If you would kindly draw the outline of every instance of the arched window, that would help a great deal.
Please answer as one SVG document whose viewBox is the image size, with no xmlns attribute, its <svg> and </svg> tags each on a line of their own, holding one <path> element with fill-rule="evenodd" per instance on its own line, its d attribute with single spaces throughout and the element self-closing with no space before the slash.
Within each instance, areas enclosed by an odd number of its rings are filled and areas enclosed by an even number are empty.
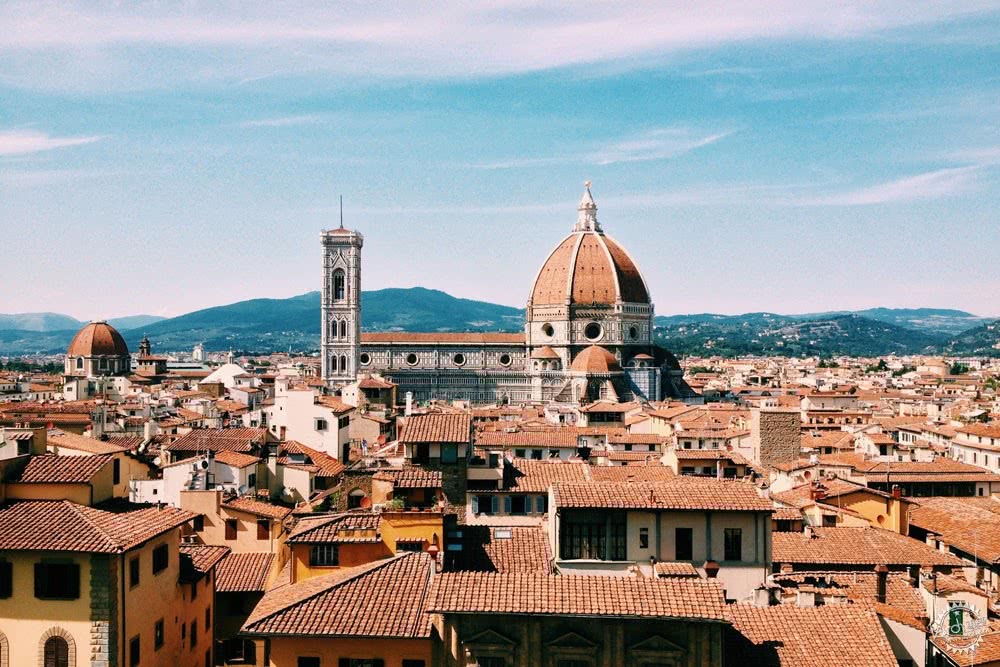
<svg viewBox="0 0 1000 667">
<path fill-rule="evenodd" d="M 340 372 L 343 373 L 347 372 L 347 358 L 344 354 L 340 358 Z"/>
<path fill-rule="evenodd" d="M 76 360 L 76 369 L 83 369 L 83 364 L 84 362 L 83 357 L 77 357 Z"/>
<path fill-rule="evenodd" d="M 340 334 L 340 338 L 345 339 L 347 338 L 347 324 L 346 320 L 342 320 L 339 326 Z"/>
<path fill-rule="evenodd" d="M 334 300 L 342 300 L 345 298 L 346 290 L 346 283 L 345 274 L 342 269 L 337 269 L 333 275 L 333 296 Z"/>
<path fill-rule="evenodd" d="M 61 637 L 51 637 L 45 642 L 44 649 L 44 667 L 69 667 L 69 646 L 66 640 Z"/>
<path fill-rule="evenodd" d="M 349 493 L 347 501 L 348 509 L 360 508 L 362 505 L 366 496 L 365 490 L 360 489 L 354 489 Z"/>
</svg>

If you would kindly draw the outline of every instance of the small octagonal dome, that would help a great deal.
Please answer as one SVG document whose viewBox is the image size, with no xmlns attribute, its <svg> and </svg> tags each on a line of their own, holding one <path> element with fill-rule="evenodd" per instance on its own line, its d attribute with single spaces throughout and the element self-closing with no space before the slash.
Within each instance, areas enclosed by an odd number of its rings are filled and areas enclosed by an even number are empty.
<svg viewBox="0 0 1000 667">
<path fill-rule="evenodd" d="M 596 374 L 621 372 L 621 367 L 614 354 L 601 346 L 593 345 L 586 348 L 576 356 L 571 365 L 571 371 Z"/>
</svg>

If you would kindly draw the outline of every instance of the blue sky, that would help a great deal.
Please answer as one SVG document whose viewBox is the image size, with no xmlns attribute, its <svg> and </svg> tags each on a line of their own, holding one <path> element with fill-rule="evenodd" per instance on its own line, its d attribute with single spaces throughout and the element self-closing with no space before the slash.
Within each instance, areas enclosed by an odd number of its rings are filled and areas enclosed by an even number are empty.
<svg viewBox="0 0 1000 667">
<path fill-rule="evenodd" d="M 466 297 L 522 306 L 539 265 L 572 226 L 583 181 L 590 178 L 604 229 L 626 246 L 644 271 L 659 313 L 768 311 L 789 313 L 872 307 L 951 307 L 1000 316 L 1000 5 L 994 2 L 898 3 L 705 3 L 698 7 L 660 3 L 529 3 L 493 0 L 481 3 L 438 3 L 376 15 L 368 4 L 136 3 L 4 3 L 0 8 L 0 235 L 8 249 L 0 266 L 0 312 L 56 311 L 84 319 L 142 313 L 169 315 L 259 296 L 283 297 L 319 288 L 319 230 L 337 225 L 339 194 L 345 197 L 345 222 L 365 233 L 364 288 L 423 285 Z"/>
</svg>

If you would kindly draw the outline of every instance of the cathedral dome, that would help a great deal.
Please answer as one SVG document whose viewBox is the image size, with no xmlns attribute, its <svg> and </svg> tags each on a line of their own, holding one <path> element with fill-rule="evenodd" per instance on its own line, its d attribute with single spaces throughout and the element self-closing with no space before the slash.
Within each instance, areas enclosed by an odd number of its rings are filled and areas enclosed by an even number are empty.
<svg viewBox="0 0 1000 667">
<path fill-rule="evenodd" d="M 650 304 L 649 294 L 639 269 L 622 246 L 604 234 L 596 218 L 596 207 L 588 184 L 578 209 L 578 220 L 573 232 L 559 244 L 549 256 L 539 272 L 529 298 L 532 305 L 594 304 L 613 305 L 619 302 Z"/>
<path fill-rule="evenodd" d="M 82 328 L 74 337 L 67 351 L 67 357 L 77 357 L 114 356 L 118 357 L 130 355 L 124 339 L 116 329 L 105 322 L 92 322 Z"/>
<path fill-rule="evenodd" d="M 572 363 L 571 368 L 572 371 L 593 374 L 616 373 L 622 370 L 614 354 L 601 346 L 593 345 L 586 348 L 576 356 Z"/>
</svg>

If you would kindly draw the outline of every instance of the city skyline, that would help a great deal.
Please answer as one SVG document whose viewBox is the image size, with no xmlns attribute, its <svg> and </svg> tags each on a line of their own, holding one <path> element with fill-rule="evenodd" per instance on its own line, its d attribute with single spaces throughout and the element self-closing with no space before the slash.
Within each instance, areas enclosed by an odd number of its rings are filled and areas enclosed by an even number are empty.
<svg viewBox="0 0 1000 667">
<path fill-rule="evenodd" d="M 365 290 L 423 285 L 461 297 L 523 307 L 536 269 L 572 225 L 583 180 L 591 179 L 604 229 L 629 249 L 648 281 L 658 313 L 812 312 L 876 307 L 948 307 L 992 317 L 1000 293 L 997 164 L 997 7 L 992 3 L 949 3 L 909 17 L 880 2 L 740 13 L 728 8 L 682 12 L 658 8 L 648 27 L 634 30 L 637 10 L 581 4 L 570 15 L 507 4 L 468 10 L 439 8 L 425 17 L 377 16 L 307 7 L 286 18 L 256 6 L 245 14 L 162 15 L 144 6 L 107 10 L 53 9 L 30 16 L 22 3 L 0 9 L 0 91 L 0 229 L 18 250 L 17 261 L 0 268 L 2 312 L 60 312 L 84 319 L 146 313 L 169 316 L 257 297 L 285 297 L 317 289 L 319 278 L 318 232 L 338 223 L 337 196 L 345 195 L 345 223 L 366 236 Z M 35 279 L 18 280 L 17 264 L 32 267 Z"/>
</svg>

